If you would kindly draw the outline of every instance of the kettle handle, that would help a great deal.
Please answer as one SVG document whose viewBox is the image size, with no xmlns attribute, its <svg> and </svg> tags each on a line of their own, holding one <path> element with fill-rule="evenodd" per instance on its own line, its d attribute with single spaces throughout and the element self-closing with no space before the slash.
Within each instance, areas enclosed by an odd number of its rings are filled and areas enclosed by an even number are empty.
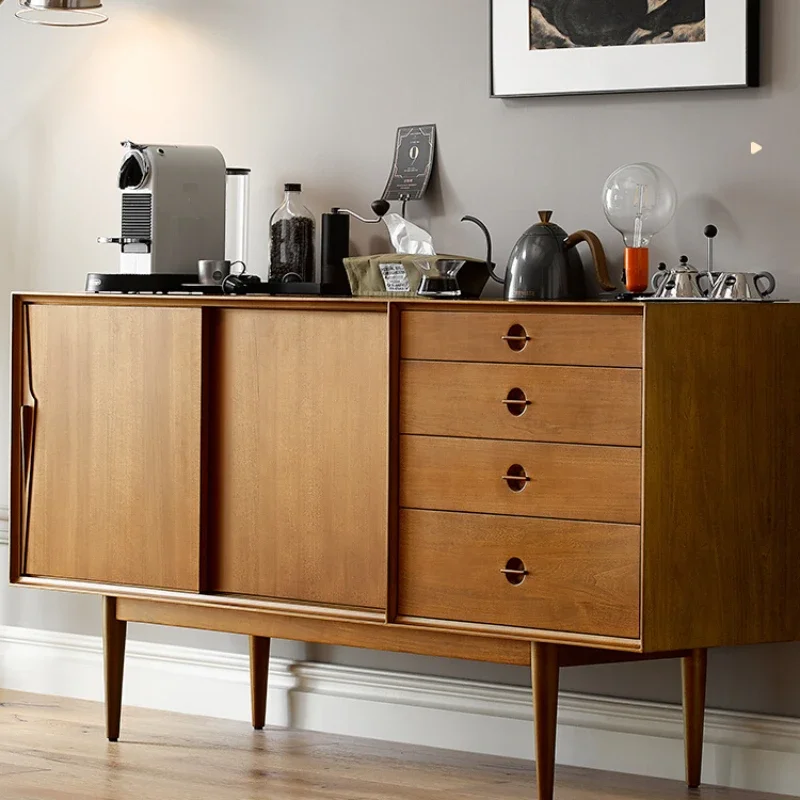
<svg viewBox="0 0 800 800">
<path fill-rule="evenodd" d="M 493 261 L 493 243 L 490 231 L 486 225 L 481 220 L 473 216 L 467 215 L 462 218 L 461 223 L 468 222 L 475 224 L 484 234 L 486 241 L 487 252 L 486 261 L 491 278 L 496 282 L 500 284 L 504 284 L 505 280 L 499 277 L 495 272 L 495 265 Z"/>
<path fill-rule="evenodd" d="M 592 255 L 598 279 L 602 288 L 606 291 L 612 291 L 617 288 L 611 281 L 608 269 L 607 259 L 601 240 L 593 233 L 586 230 L 581 230 L 569 236 L 566 242 L 566 248 L 571 249 L 581 242 L 585 242 L 589 245 Z"/>
<path fill-rule="evenodd" d="M 758 291 L 762 298 L 765 298 L 774 293 L 777 285 L 775 277 L 770 272 L 764 272 L 755 276 L 754 280 Z M 767 281 L 768 287 L 764 292 L 759 288 L 758 284 L 760 280 Z"/>
</svg>

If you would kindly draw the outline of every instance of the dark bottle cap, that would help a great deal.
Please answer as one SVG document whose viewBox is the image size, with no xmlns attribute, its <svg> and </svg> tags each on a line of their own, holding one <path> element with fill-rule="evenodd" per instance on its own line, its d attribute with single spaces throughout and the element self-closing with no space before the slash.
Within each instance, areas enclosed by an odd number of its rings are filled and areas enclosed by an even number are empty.
<svg viewBox="0 0 800 800">
<path fill-rule="evenodd" d="M 285 192 L 302 192 L 302 184 L 298 183 L 285 183 Z"/>
</svg>

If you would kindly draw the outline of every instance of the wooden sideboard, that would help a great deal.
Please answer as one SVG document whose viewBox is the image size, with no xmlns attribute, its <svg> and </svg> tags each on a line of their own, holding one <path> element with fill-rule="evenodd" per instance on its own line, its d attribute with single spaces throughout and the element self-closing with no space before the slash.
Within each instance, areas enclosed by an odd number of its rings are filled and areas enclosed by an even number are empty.
<svg viewBox="0 0 800 800">
<path fill-rule="evenodd" d="M 132 621 L 241 633 L 251 637 L 253 726 L 264 727 L 270 639 L 279 638 L 532 666 L 539 798 L 553 796 L 559 670 L 578 665 L 666 658 L 683 658 L 688 784 L 700 784 L 708 648 L 800 640 L 800 494 L 797 490 L 800 446 L 800 307 L 788 304 L 530 304 L 15 295 L 13 305 L 11 581 L 21 585 L 104 595 L 108 738 L 119 738 L 126 623 Z"/>
</svg>

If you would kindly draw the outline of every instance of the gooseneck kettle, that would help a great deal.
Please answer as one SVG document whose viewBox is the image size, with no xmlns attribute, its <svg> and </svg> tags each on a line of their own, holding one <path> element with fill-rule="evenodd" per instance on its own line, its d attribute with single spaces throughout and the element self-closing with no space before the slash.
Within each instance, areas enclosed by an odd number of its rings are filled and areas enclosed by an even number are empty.
<svg viewBox="0 0 800 800">
<path fill-rule="evenodd" d="M 600 287 L 606 291 L 613 291 L 615 287 L 609 276 L 605 252 L 599 238 L 588 230 L 569 235 L 559 226 L 551 222 L 552 211 L 540 211 L 540 222 L 529 228 L 516 245 L 511 255 L 505 277 L 501 278 L 496 274 L 492 260 L 492 239 L 486 225 L 475 217 L 466 216 L 461 221 L 474 223 L 483 231 L 487 241 L 487 260 L 492 278 L 503 285 L 505 299 L 511 301 L 555 301 L 584 300 L 591 296 L 583 264 L 576 248 L 579 243 L 587 243 L 592 253 L 594 268 Z"/>
</svg>

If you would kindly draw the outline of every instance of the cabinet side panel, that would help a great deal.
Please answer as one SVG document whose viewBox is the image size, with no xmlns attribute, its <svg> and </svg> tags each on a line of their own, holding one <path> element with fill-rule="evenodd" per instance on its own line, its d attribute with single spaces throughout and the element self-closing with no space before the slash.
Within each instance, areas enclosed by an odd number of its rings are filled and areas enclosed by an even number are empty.
<svg viewBox="0 0 800 800">
<path fill-rule="evenodd" d="M 646 308 L 643 575 L 643 642 L 646 651 L 741 645 L 800 638 L 800 493 L 800 413 L 800 307 L 792 305 L 712 305 L 680 304 Z"/>
<path fill-rule="evenodd" d="M 400 312 L 396 305 L 391 304 L 388 313 L 388 348 L 389 370 L 388 401 L 388 421 L 389 425 L 387 482 L 388 504 L 387 543 L 387 583 L 386 618 L 388 623 L 392 623 L 397 616 L 399 569 L 399 481 L 401 390 L 401 362 L 400 358 L 401 338 Z"/>
<path fill-rule="evenodd" d="M 23 541 L 26 525 L 27 504 L 23 495 L 22 452 L 22 408 L 27 402 L 27 361 L 24 356 L 26 339 L 25 332 L 25 317 L 26 307 L 21 297 L 17 295 L 12 298 L 11 377 L 11 452 L 9 497 L 10 501 L 10 579 L 12 583 L 17 583 L 22 575 L 22 559 Z"/>
<path fill-rule="evenodd" d="M 198 591 L 200 564 L 201 378 L 202 359 L 201 310 L 40 305 L 32 304 L 27 308 L 30 343 L 30 389 L 35 405 L 31 475 L 28 496 L 30 511 L 26 575 L 189 591 Z"/>
<path fill-rule="evenodd" d="M 214 335 L 214 423 L 211 490 L 212 589 L 219 592 L 385 610 L 387 605 L 388 403 L 389 369 L 386 314 L 332 311 L 307 312 L 236 309 L 221 311 Z"/>
</svg>

